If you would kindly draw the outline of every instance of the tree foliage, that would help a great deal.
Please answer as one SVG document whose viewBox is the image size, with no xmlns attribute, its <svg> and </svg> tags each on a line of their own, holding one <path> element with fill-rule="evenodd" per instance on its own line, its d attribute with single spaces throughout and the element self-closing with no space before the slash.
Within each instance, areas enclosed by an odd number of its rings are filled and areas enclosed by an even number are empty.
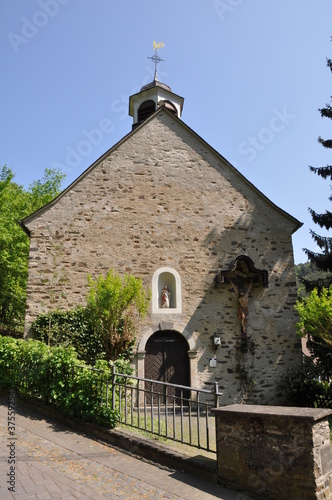
<svg viewBox="0 0 332 500">
<path fill-rule="evenodd" d="M 139 320 L 145 316 L 149 302 L 149 295 L 143 289 L 141 280 L 129 275 L 121 277 L 111 269 L 105 278 L 101 275 L 95 280 L 88 276 L 89 289 L 86 308 L 79 306 L 72 310 L 67 311 L 51 310 L 47 313 L 39 315 L 32 325 L 33 337 L 52 346 L 73 346 L 79 358 L 92 365 L 99 360 L 107 360 L 132 359 L 135 335 Z"/>
<path fill-rule="evenodd" d="M 144 317 L 147 311 L 149 301 L 149 297 L 144 290 L 142 284 L 142 280 L 129 275 L 120 276 L 110 269 L 105 278 L 100 274 L 95 281 L 91 276 L 88 277 L 89 289 L 89 293 L 87 299 L 87 314 L 91 323 L 92 330 L 96 336 L 101 338 L 103 343 L 106 354 L 106 359 L 111 360 L 117 359 L 120 355 L 126 353 L 130 355 L 132 351 L 135 339 L 135 333 L 139 320 Z"/>
<path fill-rule="evenodd" d="M 307 337 L 307 346 L 311 354 L 314 361 L 317 377 L 329 381 L 332 376 L 332 286 L 328 289 L 324 287 L 320 293 L 315 288 L 308 297 L 298 300 L 296 304 L 296 309 L 299 315 L 299 320 L 297 324 L 298 334 L 303 337 Z"/>
<path fill-rule="evenodd" d="M 295 306 L 299 316 L 299 320 L 297 324 L 297 333 L 302 337 L 306 337 L 308 350 L 311 356 L 305 356 L 300 371 L 286 373 L 285 377 L 281 386 L 290 403 L 297 406 L 332 408 L 332 351 L 332 285 L 330 289 L 324 288 L 319 292 L 315 288 L 309 295 L 299 298 Z"/>
<path fill-rule="evenodd" d="M 325 381 L 320 378 L 319 368 L 311 358 L 305 356 L 301 370 L 297 371 L 296 373 L 290 372 L 286 373 L 284 378 L 280 387 L 284 393 L 289 403 L 294 406 L 324 408 L 332 408 L 332 386 L 328 380 Z"/>
<path fill-rule="evenodd" d="M 320 270 L 332 272 L 332 238 L 323 236 L 322 236 L 311 229 L 311 236 L 321 251 L 319 252 L 315 252 L 308 249 L 304 249 L 310 262 L 314 263 Z M 321 215 L 311 208 L 309 209 L 313 222 L 328 231 L 332 228 L 332 212 L 327 210 Z M 309 166 L 310 171 L 318 175 L 324 179 L 328 179 L 332 180 L 332 164 L 320 167 Z M 332 119 L 332 108 L 330 104 L 326 104 L 325 107 L 319 110 L 322 117 Z M 329 150 L 332 149 L 332 139 L 324 139 L 318 136 L 318 140 L 321 145 Z M 332 60 L 327 58 L 327 65 L 332 73 Z M 312 288 L 318 285 L 313 280 Z M 328 199 L 332 202 L 332 194 Z M 331 283 L 332 279 L 328 282 Z"/>
<path fill-rule="evenodd" d="M 33 182 L 27 190 L 13 181 L 15 175 L 9 167 L 3 166 L 0 170 L 0 266 L 1 270 L 0 277 L 0 326 L 2 330 L 17 331 L 22 329 L 24 321 L 25 299 L 27 279 L 29 244 L 29 239 L 19 225 L 19 221 L 38 209 L 58 195 L 64 175 L 57 170 L 46 169 L 42 180 Z"/>
<path fill-rule="evenodd" d="M 300 263 L 295 266 L 295 272 L 297 284 L 298 296 L 301 297 L 305 297 L 312 291 L 314 283 L 319 293 L 322 288 L 326 287 L 328 288 L 331 282 L 332 278 L 332 273 L 326 272 L 319 269 L 314 264 L 310 262 Z"/>
<path fill-rule="evenodd" d="M 39 315 L 32 325 L 32 329 L 34 338 L 43 342 L 48 345 L 52 346 L 73 347 L 77 353 L 78 358 L 91 365 L 95 365 L 98 360 L 106 359 L 106 354 L 101 337 L 97 335 L 92 331 L 90 323 L 87 316 L 85 308 L 79 306 L 73 310 L 65 311 L 53 311 Z"/>
</svg>

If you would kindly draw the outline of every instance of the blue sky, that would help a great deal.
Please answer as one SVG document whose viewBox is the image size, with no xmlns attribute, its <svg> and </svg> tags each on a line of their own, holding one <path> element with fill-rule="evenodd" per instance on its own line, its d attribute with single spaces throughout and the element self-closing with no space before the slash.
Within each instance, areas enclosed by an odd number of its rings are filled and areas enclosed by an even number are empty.
<svg viewBox="0 0 332 500">
<path fill-rule="evenodd" d="M 171 86 L 172 90 L 185 98 L 182 119 L 230 162 L 273 202 L 305 224 L 293 237 L 295 263 L 307 261 L 302 248 L 316 249 L 308 228 L 323 232 L 311 222 L 308 206 L 321 213 L 329 208 L 330 187 L 328 182 L 309 172 L 308 165 L 321 166 L 331 163 L 330 153 L 317 142 L 317 137 L 332 138 L 331 120 L 321 118 L 318 109 L 329 103 L 332 92 L 332 76 L 326 65 L 326 57 L 332 57 L 332 1 L 328 0 L 171 0 L 164 2 L 153 0 L 10 0 L 0 4 L 0 55 L 2 68 L 0 102 L 0 165 L 8 164 L 15 173 L 15 181 L 27 187 L 34 180 L 41 179 L 45 168 L 61 168 L 66 174 L 65 187 L 114 144 L 131 130 L 132 119 L 128 115 L 128 97 L 153 79 L 153 64 L 147 57 L 153 55 L 153 40 L 165 42 L 159 54 L 165 60 L 159 65 L 158 78 Z"/>
</svg>

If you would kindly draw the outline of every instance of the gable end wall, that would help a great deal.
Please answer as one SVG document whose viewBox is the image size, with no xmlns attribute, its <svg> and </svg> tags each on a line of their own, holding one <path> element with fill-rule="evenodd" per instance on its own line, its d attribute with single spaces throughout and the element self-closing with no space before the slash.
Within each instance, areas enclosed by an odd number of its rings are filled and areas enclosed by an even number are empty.
<svg viewBox="0 0 332 500">
<path fill-rule="evenodd" d="M 142 278 L 146 289 L 151 288 L 153 275 L 160 267 L 168 267 L 180 273 L 182 288 L 182 314 L 149 314 L 141 325 L 137 341 L 150 335 L 164 322 L 192 340 L 192 359 L 191 384 L 209 389 L 216 380 L 224 394 L 223 403 L 249 401 L 272 404 L 283 399 L 277 386 L 286 368 L 296 368 L 301 361 L 300 345 L 294 331 L 296 290 L 291 235 L 294 230 L 294 220 L 272 205 L 220 158 L 166 112 L 158 114 L 125 140 L 110 155 L 105 157 L 48 210 L 27 224 L 31 234 L 26 320 L 26 332 L 39 313 L 56 308 L 70 309 L 79 304 L 84 305 L 87 291 L 87 275 L 106 274 L 110 268 Z M 238 256 L 249 255 L 257 268 L 268 270 L 270 284 L 268 290 L 255 283 L 250 296 L 248 332 L 255 346 L 253 353 L 241 354 L 238 347 L 241 340 L 240 326 L 237 314 L 237 298 L 229 285 L 215 286 L 214 279 L 216 274 Z M 220 333 L 222 344 L 216 351 L 211 344 L 214 332 Z M 209 367 L 209 359 L 217 357 L 217 368 Z M 49 293 L 53 279 L 54 293 Z M 142 361 L 139 368 L 142 373 Z"/>
</svg>

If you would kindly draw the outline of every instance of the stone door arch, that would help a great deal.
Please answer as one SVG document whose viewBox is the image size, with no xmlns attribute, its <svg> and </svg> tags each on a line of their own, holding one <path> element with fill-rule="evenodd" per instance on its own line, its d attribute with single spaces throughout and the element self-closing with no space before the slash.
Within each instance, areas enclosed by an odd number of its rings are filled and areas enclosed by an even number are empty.
<svg viewBox="0 0 332 500">
<path fill-rule="evenodd" d="M 188 353 L 189 347 L 185 338 L 180 334 L 173 330 L 163 330 L 153 334 L 148 340 L 146 344 L 145 365 L 145 378 L 177 385 L 190 386 L 190 374 L 189 357 Z M 181 392 L 180 388 L 166 387 L 161 384 L 153 384 L 153 391 L 163 395 L 161 403 L 165 403 L 166 396 L 172 396 L 181 397 Z M 183 397 L 187 398 L 189 395 L 189 391 L 183 391 Z M 152 385 L 147 383 L 145 389 L 149 389 Z M 154 401 L 159 398 L 155 395 Z M 151 397 L 147 398 L 151 403 Z M 172 397 L 169 401 L 172 402 Z"/>
</svg>

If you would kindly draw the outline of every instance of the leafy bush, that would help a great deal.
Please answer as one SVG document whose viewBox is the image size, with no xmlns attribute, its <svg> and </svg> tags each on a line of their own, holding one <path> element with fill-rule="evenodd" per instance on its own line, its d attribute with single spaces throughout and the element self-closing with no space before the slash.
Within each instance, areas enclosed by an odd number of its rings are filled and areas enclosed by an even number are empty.
<svg viewBox="0 0 332 500">
<path fill-rule="evenodd" d="M 289 403 L 296 406 L 318 408 L 332 408 L 332 385 L 327 381 L 322 381 L 319 375 L 319 368 L 314 361 L 310 357 L 304 356 L 302 367 L 296 372 L 288 372 L 282 381 L 281 386 Z"/>
<path fill-rule="evenodd" d="M 18 366 L 20 362 L 19 357 L 20 353 L 18 341 L 13 338 L 0 336 L 0 390 L 7 387 L 11 387 L 17 383 L 18 371 L 16 367 Z"/>
<path fill-rule="evenodd" d="M 42 342 L 35 340 L 25 340 L 6 337 L 0 337 L 0 390 L 8 388 L 15 389 L 25 396 L 36 397 L 53 406 L 64 414 L 86 421 L 114 427 L 118 416 L 118 411 L 101 404 L 101 400 L 105 400 L 105 386 L 103 382 L 107 380 L 111 381 L 111 370 L 107 363 L 102 361 L 98 363 L 95 370 L 90 369 L 86 364 L 79 360 L 73 347 L 48 347 Z M 130 369 L 127 362 L 127 371 Z M 97 368 L 103 368 L 102 372 Z M 121 362 L 124 369 L 123 361 Z"/>
<path fill-rule="evenodd" d="M 328 382 L 322 382 L 316 379 L 303 379 L 300 373 L 296 376 L 288 379 L 289 384 L 288 389 L 289 401 L 296 406 L 318 408 L 332 408 L 332 388 Z"/>
<path fill-rule="evenodd" d="M 104 348 L 106 352 L 106 360 L 116 360 L 120 355 L 128 357 L 132 357 L 135 340 L 135 331 L 140 318 L 144 317 L 147 311 L 149 302 L 149 297 L 144 290 L 142 284 L 142 280 L 129 275 L 120 276 L 110 269 L 105 278 L 100 274 L 95 281 L 88 275 L 89 292 L 87 299 L 87 306 L 86 311 L 92 326 L 93 332 L 97 337 L 102 339 Z"/>
<path fill-rule="evenodd" d="M 303 366 L 299 372 L 294 374 L 289 374 L 285 380 L 284 387 L 291 402 L 300 406 L 315 407 L 332 407 L 332 386 L 331 382 L 332 372 L 332 287 L 329 289 L 324 288 L 318 293 L 316 288 L 307 296 L 298 300 L 295 307 L 299 316 L 299 320 L 297 324 L 297 331 L 298 335 L 307 339 L 307 347 L 310 353 L 310 357 L 304 356 Z"/>
<path fill-rule="evenodd" d="M 315 288 L 308 297 L 297 301 L 296 305 L 296 309 L 299 315 L 299 321 L 297 325 L 298 329 L 298 334 L 302 336 L 308 335 L 313 338 L 320 341 L 331 348 L 332 348 L 332 285 L 329 289 L 323 288 L 319 294 Z"/>
<path fill-rule="evenodd" d="M 86 308 L 80 307 L 70 311 L 55 311 L 40 315 L 32 324 L 32 330 L 34 338 L 53 346 L 74 346 L 79 358 L 92 365 L 99 359 L 114 360 L 132 358 L 135 341 L 135 333 L 138 322 L 147 312 L 149 297 L 142 288 L 142 281 L 129 275 L 119 276 L 111 269 L 105 278 L 100 275 L 95 281 L 88 275 L 89 291 Z"/>
<path fill-rule="evenodd" d="M 70 345 L 73 346 L 79 359 L 83 360 L 89 364 L 94 365 L 98 359 L 106 359 L 106 354 L 101 336 L 92 330 L 91 324 L 87 317 L 85 309 L 81 307 L 77 307 L 76 309 L 68 311 L 56 311 L 51 313 L 39 315 L 32 325 L 32 329 L 34 338 L 52 346 L 61 346 L 66 347 Z"/>
</svg>

